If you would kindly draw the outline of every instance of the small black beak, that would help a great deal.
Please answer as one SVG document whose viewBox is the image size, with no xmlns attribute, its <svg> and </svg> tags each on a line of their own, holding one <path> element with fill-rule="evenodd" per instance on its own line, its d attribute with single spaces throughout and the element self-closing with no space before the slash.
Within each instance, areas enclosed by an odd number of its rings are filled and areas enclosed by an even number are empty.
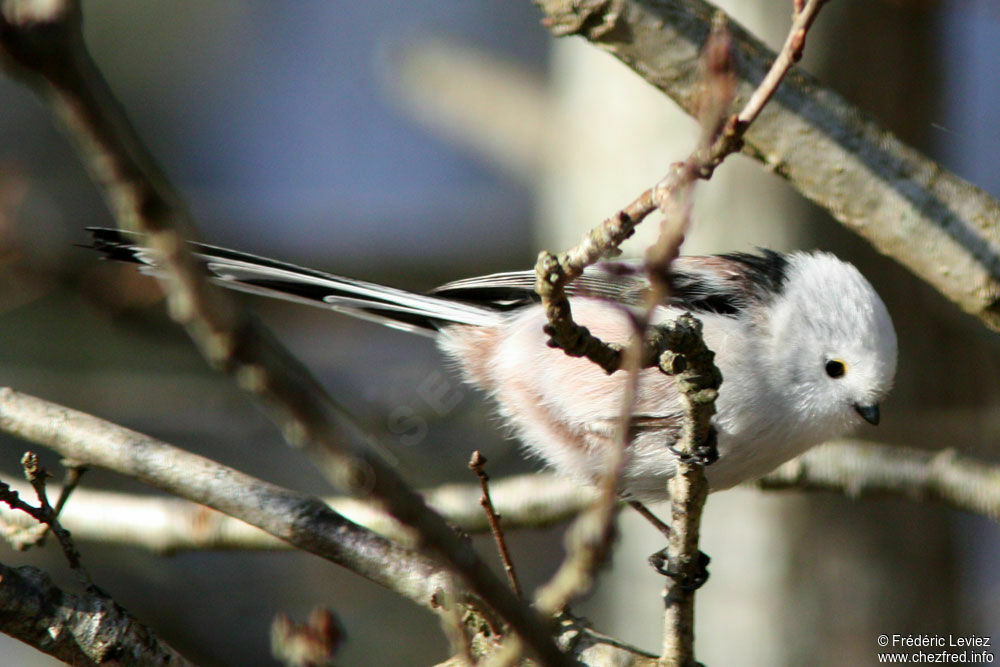
<svg viewBox="0 0 1000 667">
<path fill-rule="evenodd" d="M 880 412 L 877 404 L 867 405 L 855 404 L 854 407 L 858 414 L 869 423 L 873 425 L 878 425 L 880 420 Z"/>
</svg>

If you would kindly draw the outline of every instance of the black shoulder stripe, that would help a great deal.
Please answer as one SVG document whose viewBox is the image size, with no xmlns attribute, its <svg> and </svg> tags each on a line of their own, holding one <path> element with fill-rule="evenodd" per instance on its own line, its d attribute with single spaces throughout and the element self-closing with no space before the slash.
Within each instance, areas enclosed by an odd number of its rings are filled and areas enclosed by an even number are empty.
<svg viewBox="0 0 1000 667">
<path fill-rule="evenodd" d="M 768 249 L 760 248 L 760 255 L 739 252 L 726 254 L 720 256 L 743 265 L 746 269 L 746 280 L 758 295 L 772 295 L 781 293 L 787 280 L 788 260 L 785 255 Z"/>
<path fill-rule="evenodd" d="M 707 257 L 699 264 L 676 266 L 671 270 L 669 304 L 695 312 L 708 312 L 725 315 L 737 315 L 754 301 L 768 301 L 782 291 L 787 278 L 788 260 L 783 254 L 761 248 L 761 254 L 733 253 Z"/>
</svg>

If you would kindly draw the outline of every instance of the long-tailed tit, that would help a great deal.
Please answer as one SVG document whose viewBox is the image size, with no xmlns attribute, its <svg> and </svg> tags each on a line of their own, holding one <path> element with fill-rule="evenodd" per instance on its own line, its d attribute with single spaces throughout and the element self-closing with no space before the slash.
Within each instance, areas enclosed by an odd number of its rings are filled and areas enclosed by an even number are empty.
<svg viewBox="0 0 1000 667">
<path fill-rule="evenodd" d="M 673 262 L 669 300 L 654 311 L 654 325 L 690 311 L 703 321 L 704 336 L 724 377 L 714 416 L 720 458 L 705 471 L 714 491 L 764 474 L 813 445 L 841 435 L 862 421 L 879 423 L 879 402 L 891 388 L 896 366 L 897 340 L 887 309 L 868 281 L 852 266 L 824 252 L 783 254 L 765 250 L 760 256 L 741 253 L 701 257 L 681 257 Z M 600 474 L 608 447 L 614 446 L 627 373 L 607 374 L 593 363 L 549 347 L 542 329 L 546 320 L 533 289 L 534 272 L 501 273 L 449 283 L 426 294 L 418 294 L 212 246 L 192 244 L 216 282 L 230 288 L 336 310 L 435 338 L 443 352 L 457 363 L 467 381 L 492 396 L 500 413 L 529 451 L 559 472 L 590 481 Z M 674 379 L 654 369 L 642 370 L 632 417 L 632 437 L 622 478 L 623 493 L 638 500 L 663 500 L 667 478 L 675 471 L 675 457 L 668 447 L 679 437 L 682 412 Z M 605 341 L 625 343 L 634 329 L 624 309 L 641 306 L 648 286 L 643 274 L 597 263 L 569 287 L 574 319 Z M 113 230 L 92 229 L 94 247 L 114 259 L 137 262 L 155 271 L 155 257 L 139 244 L 139 239 Z"/>
</svg>

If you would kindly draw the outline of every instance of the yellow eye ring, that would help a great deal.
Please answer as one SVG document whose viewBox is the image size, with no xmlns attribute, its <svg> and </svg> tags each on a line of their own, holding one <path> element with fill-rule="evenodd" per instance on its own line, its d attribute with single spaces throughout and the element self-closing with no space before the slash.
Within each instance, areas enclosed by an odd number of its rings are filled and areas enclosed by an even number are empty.
<svg viewBox="0 0 1000 667">
<path fill-rule="evenodd" d="M 828 376 L 835 379 L 843 376 L 846 372 L 846 366 L 843 361 L 836 359 L 826 361 L 825 370 Z"/>
</svg>

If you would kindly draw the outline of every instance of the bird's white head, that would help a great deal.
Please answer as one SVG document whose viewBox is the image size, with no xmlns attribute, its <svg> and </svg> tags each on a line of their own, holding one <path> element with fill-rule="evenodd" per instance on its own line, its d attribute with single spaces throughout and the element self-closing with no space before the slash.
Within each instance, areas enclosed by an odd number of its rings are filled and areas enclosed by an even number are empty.
<svg viewBox="0 0 1000 667">
<path fill-rule="evenodd" d="M 827 253 L 796 253 L 789 256 L 783 290 L 771 303 L 772 362 L 788 393 L 796 415 L 823 438 L 835 437 L 864 420 L 874 424 L 879 421 L 879 404 L 891 388 L 896 371 L 897 339 L 891 319 L 883 302 L 871 285 L 855 267 Z"/>
</svg>

